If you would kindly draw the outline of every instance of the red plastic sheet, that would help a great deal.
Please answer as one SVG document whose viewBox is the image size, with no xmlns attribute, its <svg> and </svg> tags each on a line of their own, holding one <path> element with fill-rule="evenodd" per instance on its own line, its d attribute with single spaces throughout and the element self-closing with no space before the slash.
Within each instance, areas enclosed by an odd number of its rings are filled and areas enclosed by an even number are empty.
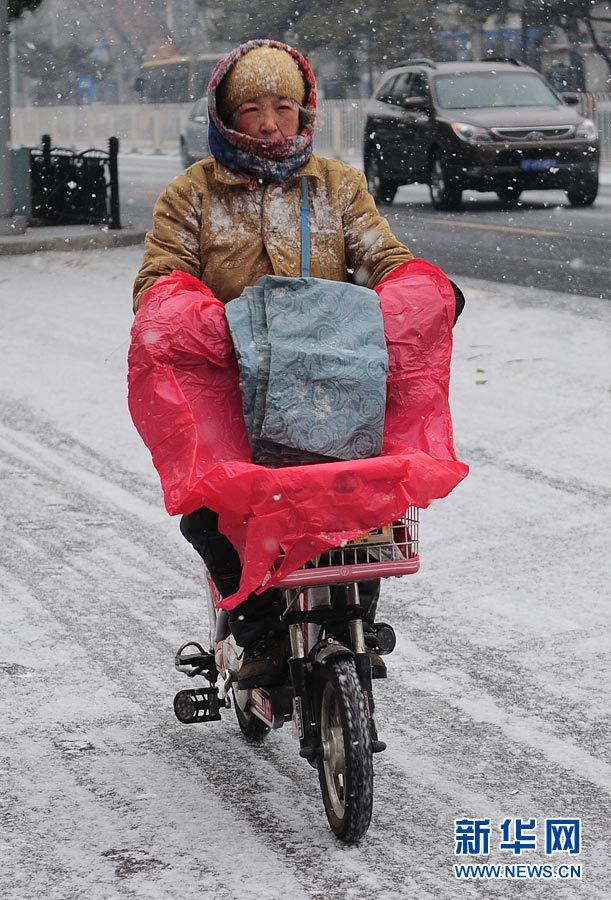
<svg viewBox="0 0 611 900">
<path fill-rule="evenodd" d="M 403 264 L 378 285 L 390 363 L 382 455 L 376 458 L 273 469 L 252 464 L 243 416 L 237 365 L 222 303 L 197 279 L 179 270 L 158 279 L 144 295 L 132 328 L 128 380 L 130 413 L 160 476 L 166 508 L 171 515 L 189 513 L 204 505 L 219 513 L 219 529 L 232 541 L 242 559 L 243 571 L 239 591 L 221 603 L 230 610 L 261 586 L 270 587 L 316 554 L 395 519 L 411 504 L 424 508 L 434 499 L 446 496 L 466 475 L 469 468 L 455 457 L 448 397 L 455 300 L 450 282 L 439 269 L 420 258 Z M 269 570 L 283 551 L 284 563 L 270 578 Z"/>
</svg>

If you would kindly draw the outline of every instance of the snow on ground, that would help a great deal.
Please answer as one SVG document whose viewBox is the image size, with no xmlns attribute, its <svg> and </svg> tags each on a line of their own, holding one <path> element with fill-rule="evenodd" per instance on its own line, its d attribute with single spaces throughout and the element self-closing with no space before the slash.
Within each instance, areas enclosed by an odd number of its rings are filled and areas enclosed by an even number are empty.
<svg viewBox="0 0 611 900">
<path fill-rule="evenodd" d="M 335 842 L 325 824 L 315 774 L 300 758 L 287 728 L 256 748 L 244 743 L 229 712 L 222 723 L 188 727 L 176 723 L 170 706 L 174 691 L 189 685 L 172 669 L 173 651 L 184 638 L 203 635 L 200 566 L 163 509 L 155 474 L 126 409 L 125 362 L 131 317 L 130 292 L 142 250 L 127 249 L 0 258 L 0 559 L 2 591 L 0 645 L 1 897 L 46 900 L 185 897 L 248 898 L 459 898 L 563 896 L 606 900 L 609 896 L 609 822 L 611 818 L 609 584 L 611 385 L 608 362 L 611 310 L 603 301 L 461 279 L 468 305 L 456 329 L 453 401 L 457 446 L 473 472 L 454 494 L 422 514 L 420 574 L 385 584 L 381 613 L 400 633 L 387 682 L 376 685 L 380 729 L 390 749 L 376 759 L 375 818 L 362 846 L 347 850 Z M 554 857 L 551 863 L 582 862 L 585 880 L 548 888 L 545 884 L 456 883 L 452 876 L 454 819 L 463 816 L 490 817 L 495 827 L 505 816 L 583 817 L 583 855 Z M 498 828 L 490 861 L 549 863 L 541 848 L 514 858 L 498 850 Z"/>
</svg>

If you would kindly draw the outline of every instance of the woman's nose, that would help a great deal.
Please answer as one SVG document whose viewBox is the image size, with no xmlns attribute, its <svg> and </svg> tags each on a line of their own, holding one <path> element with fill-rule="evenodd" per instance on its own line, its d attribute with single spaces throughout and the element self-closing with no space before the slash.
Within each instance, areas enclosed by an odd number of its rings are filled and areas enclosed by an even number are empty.
<svg viewBox="0 0 611 900">
<path fill-rule="evenodd" d="M 277 129 L 277 125 L 275 117 L 272 111 L 269 111 L 264 114 L 261 120 L 260 127 L 261 132 L 266 134 L 270 134 L 274 133 Z"/>
</svg>

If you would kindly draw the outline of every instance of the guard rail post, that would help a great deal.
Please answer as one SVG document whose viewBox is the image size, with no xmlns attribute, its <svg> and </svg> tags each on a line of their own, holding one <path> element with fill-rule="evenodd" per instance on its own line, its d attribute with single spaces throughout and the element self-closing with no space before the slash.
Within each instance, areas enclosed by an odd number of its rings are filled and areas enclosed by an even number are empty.
<svg viewBox="0 0 611 900">
<path fill-rule="evenodd" d="M 119 141 L 117 137 L 113 136 L 109 140 L 109 165 L 110 187 L 110 223 L 109 228 L 117 230 L 121 229 L 120 214 L 119 189 L 118 170 L 118 161 Z"/>
<path fill-rule="evenodd" d="M 41 139 L 42 151 L 42 155 L 44 171 L 47 176 L 50 176 L 51 172 L 51 138 L 49 134 L 43 134 Z"/>
</svg>

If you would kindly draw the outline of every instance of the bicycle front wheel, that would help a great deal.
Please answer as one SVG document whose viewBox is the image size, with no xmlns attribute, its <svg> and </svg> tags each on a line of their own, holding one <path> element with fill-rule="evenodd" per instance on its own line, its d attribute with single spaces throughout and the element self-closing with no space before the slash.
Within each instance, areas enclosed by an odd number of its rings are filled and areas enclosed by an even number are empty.
<svg viewBox="0 0 611 900">
<path fill-rule="evenodd" d="M 327 818 L 332 830 L 339 839 L 349 844 L 357 842 L 366 832 L 370 824 L 373 802 L 373 769 L 371 739 L 361 686 L 352 659 L 341 658 L 327 663 L 321 674 L 320 726 L 323 753 L 318 763 L 320 785 Z"/>
</svg>

